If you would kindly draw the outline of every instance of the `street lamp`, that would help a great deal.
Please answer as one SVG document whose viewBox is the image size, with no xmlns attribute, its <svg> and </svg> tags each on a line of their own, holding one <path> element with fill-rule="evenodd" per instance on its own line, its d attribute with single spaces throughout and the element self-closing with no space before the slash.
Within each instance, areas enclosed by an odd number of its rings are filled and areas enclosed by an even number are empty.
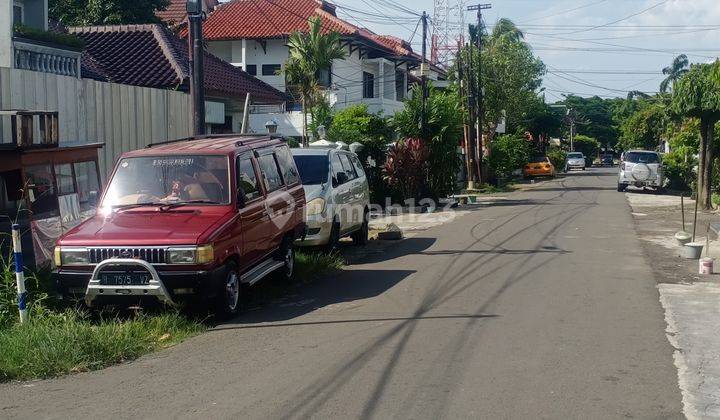
<svg viewBox="0 0 720 420">
<path fill-rule="evenodd" d="M 270 120 L 265 123 L 265 126 L 269 134 L 275 134 L 277 131 L 278 126 L 277 122 L 273 120 Z"/>
</svg>

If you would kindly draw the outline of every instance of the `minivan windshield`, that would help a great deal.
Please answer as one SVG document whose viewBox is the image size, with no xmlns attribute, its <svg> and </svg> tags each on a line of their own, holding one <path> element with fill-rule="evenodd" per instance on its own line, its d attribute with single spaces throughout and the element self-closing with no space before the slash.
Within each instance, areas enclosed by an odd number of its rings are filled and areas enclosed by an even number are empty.
<svg viewBox="0 0 720 420">
<path fill-rule="evenodd" d="M 297 167 L 299 171 L 303 185 L 316 185 L 328 182 L 329 174 L 329 163 L 327 155 L 323 154 L 324 155 L 293 155 Z"/>
<path fill-rule="evenodd" d="M 230 200 L 229 189 L 228 156 L 179 155 L 177 156 L 164 156 L 123 158 L 119 163 L 117 169 L 110 182 L 102 204 L 103 207 L 117 207 L 150 204 L 162 205 L 187 203 L 208 204 L 228 204 Z"/>
<path fill-rule="evenodd" d="M 570 159 L 578 158 L 582 158 L 584 157 L 582 153 L 574 152 L 572 153 L 568 153 L 567 157 Z"/>
<path fill-rule="evenodd" d="M 659 157 L 657 153 L 649 152 L 627 152 L 624 157 L 625 161 L 632 163 L 660 163 Z"/>
</svg>

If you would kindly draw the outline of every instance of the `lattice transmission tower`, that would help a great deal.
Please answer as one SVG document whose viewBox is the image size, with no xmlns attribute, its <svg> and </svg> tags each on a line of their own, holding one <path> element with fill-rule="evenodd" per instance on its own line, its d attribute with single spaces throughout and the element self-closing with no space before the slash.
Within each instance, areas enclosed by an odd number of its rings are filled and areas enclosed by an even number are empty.
<svg viewBox="0 0 720 420">
<path fill-rule="evenodd" d="M 465 4 L 465 0 L 434 0 L 434 12 L 432 18 L 431 53 L 431 62 L 442 67 L 448 67 L 451 63 L 454 56 L 458 48 L 458 42 L 462 45 L 465 39 L 465 13 L 466 9 Z"/>
</svg>

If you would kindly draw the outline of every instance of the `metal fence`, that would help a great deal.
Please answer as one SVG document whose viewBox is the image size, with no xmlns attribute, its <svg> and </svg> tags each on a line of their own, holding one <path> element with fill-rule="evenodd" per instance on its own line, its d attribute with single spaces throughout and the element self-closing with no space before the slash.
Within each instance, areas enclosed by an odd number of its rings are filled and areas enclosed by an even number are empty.
<svg viewBox="0 0 720 420">
<path fill-rule="evenodd" d="M 176 91 L 147 88 L 104 82 L 20 69 L 0 68 L 0 110 L 18 109 L 52 111 L 59 112 L 59 137 L 61 145 L 103 142 L 106 146 L 101 149 L 99 163 L 104 181 L 116 158 L 123 152 L 143 147 L 152 142 L 188 136 L 191 130 L 189 114 L 190 98 L 188 94 Z M 11 127 L 6 122 L 0 121 L 0 143 L 11 143 Z"/>
</svg>

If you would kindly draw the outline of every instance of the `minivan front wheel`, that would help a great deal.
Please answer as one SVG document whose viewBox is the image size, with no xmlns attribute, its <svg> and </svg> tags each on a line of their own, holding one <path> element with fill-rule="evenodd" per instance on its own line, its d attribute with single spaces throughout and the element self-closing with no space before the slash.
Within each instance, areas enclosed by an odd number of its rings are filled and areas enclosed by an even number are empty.
<svg viewBox="0 0 720 420">
<path fill-rule="evenodd" d="M 332 252 L 336 251 L 339 245 L 340 237 L 340 224 L 336 217 L 333 221 L 327 244 L 325 246 L 325 252 Z"/>
<path fill-rule="evenodd" d="M 219 282 L 219 288 L 217 292 L 215 306 L 215 311 L 218 316 L 222 318 L 226 318 L 231 316 L 237 314 L 240 304 L 241 285 L 237 265 L 233 262 L 228 262 L 225 267 L 225 275 L 221 282 Z"/>
</svg>

